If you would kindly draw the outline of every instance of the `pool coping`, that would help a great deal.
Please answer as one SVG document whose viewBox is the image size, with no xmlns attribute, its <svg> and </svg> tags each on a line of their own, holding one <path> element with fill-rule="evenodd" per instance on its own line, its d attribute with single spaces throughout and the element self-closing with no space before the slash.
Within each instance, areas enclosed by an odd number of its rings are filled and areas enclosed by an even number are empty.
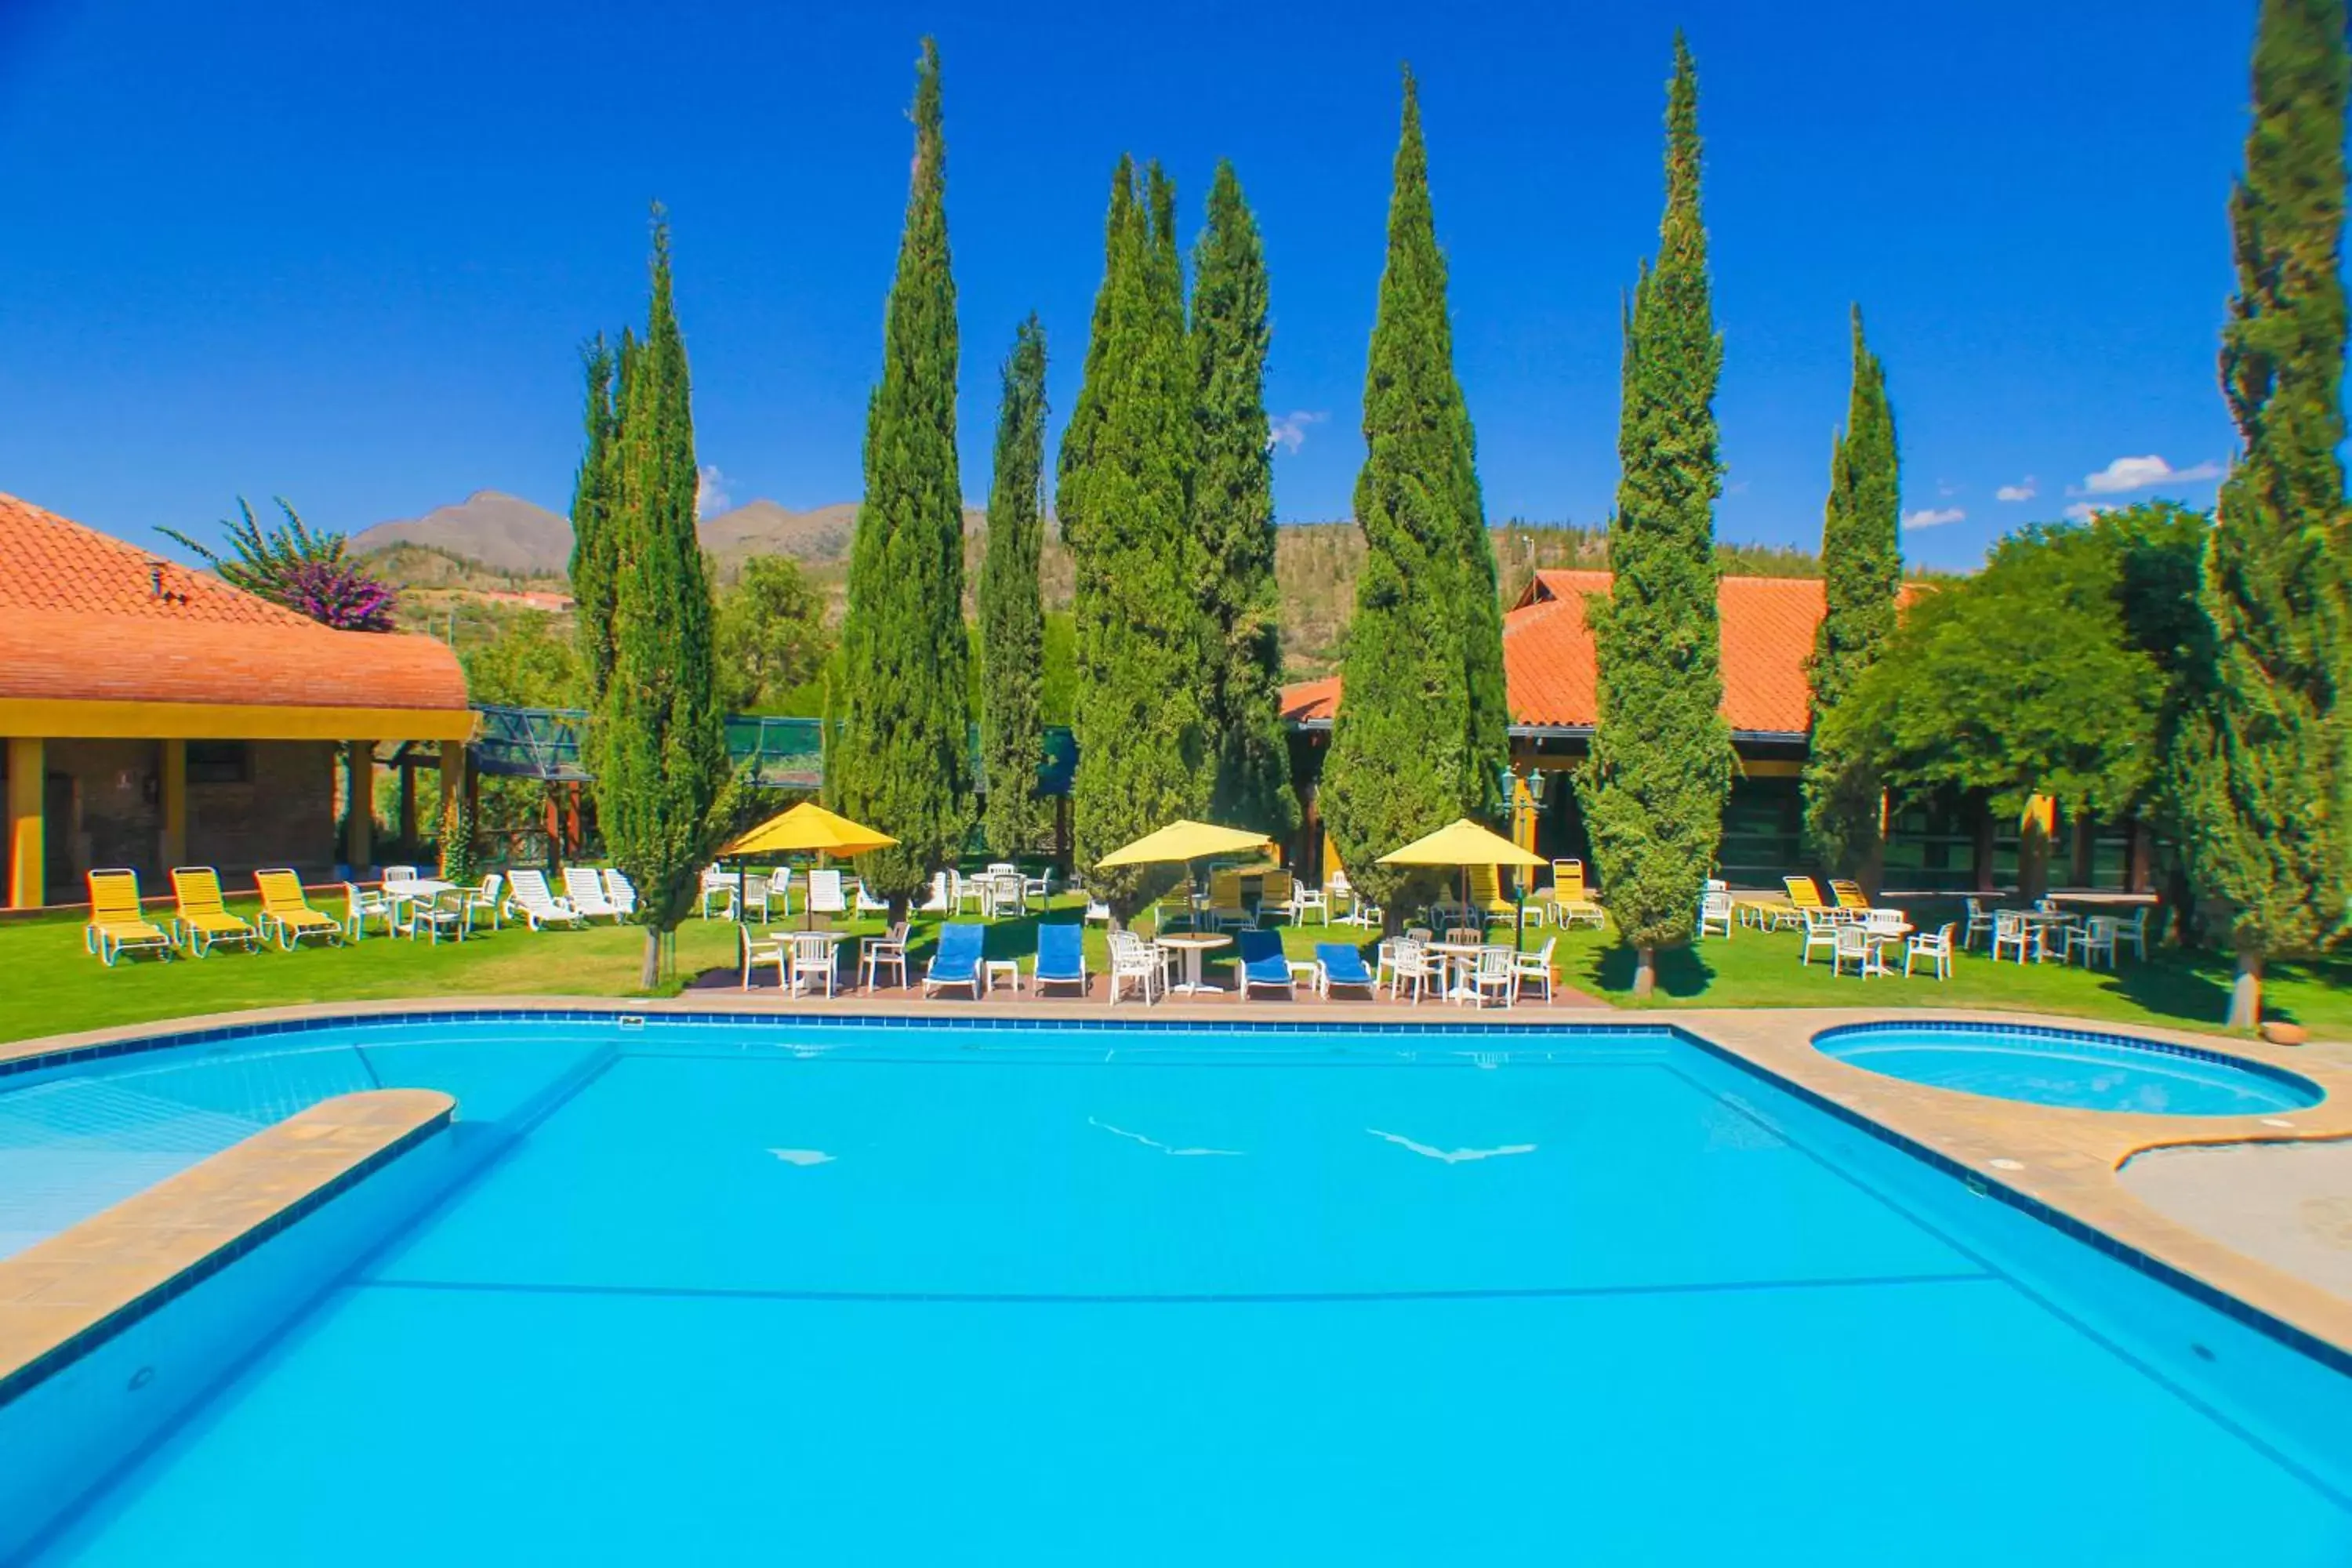
<svg viewBox="0 0 2352 1568">
<path fill-rule="evenodd" d="M 447 1093 L 425 1089 L 375 1089 L 337 1096 L 316 1103 L 13 1256 L 0 1258 L 0 1409 L 450 1124 L 457 1104 Z"/>
<path fill-rule="evenodd" d="M 1149 1025 L 1291 1033 L 1343 1027 L 1371 1033 L 1482 1035 L 1670 1032 L 1942 1170 L 2352 1376 L 2352 1302 L 2287 1271 L 2259 1261 L 2154 1209 L 2122 1184 L 2121 1167 L 2136 1155 L 2170 1147 L 2352 1139 L 2352 1051 L 2334 1047 L 2290 1048 L 2154 1027 L 2113 1027 L 2073 1017 L 1990 1010 L 1843 1008 L 1566 1010 L 1524 1007 L 1511 1016 L 1444 1010 L 1370 1011 L 1223 1002 L 1119 1009 L 1065 1002 L 997 1001 L 986 1007 L 899 1001 L 738 1004 L 725 992 L 656 999 L 528 995 L 398 999 L 284 1006 L 128 1026 L 0 1045 L 0 1076 L 169 1046 L 311 1030 L 347 1022 L 459 1017 L 738 1019 L 756 1023 L 923 1026 L 950 1021 L 1002 1029 Z M 2274 1116 L 2175 1117 L 2042 1106 L 1915 1084 L 1840 1061 L 1812 1047 L 1816 1034 L 1868 1023 L 1986 1025 L 2152 1042 L 2312 1081 L 2326 1093 L 2319 1105 Z M 8 1268 L 52 1244 L 83 1237 L 94 1226 L 268 1137 L 267 1132 L 11 1259 L 0 1260 L 0 1404 L 8 1397 Z M 286 1193 L 266 1146 L 227 1167 L 239 1185 L 250 1181 L 257 1202 Z M 276 1226 L 302 1194 L 267 1199 L 257 1225 Z"/>
</svg>

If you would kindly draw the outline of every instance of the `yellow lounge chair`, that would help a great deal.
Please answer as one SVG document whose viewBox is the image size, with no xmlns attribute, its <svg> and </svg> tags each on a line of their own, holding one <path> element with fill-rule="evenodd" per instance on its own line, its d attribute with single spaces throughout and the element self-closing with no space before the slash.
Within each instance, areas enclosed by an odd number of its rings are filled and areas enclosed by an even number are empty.
<svg viewBox="0 0 2352 1568">
<path fill-rule="evenodd" d="M 1213 928 L 1229 925 L 1249 925 L 1251 918 L 1243 900 L 1239 870 L 1228 869 L 1211 872 L 1207 901 L 1202 912 L 1203 923 Z"/>
<path fill-rule="evenodd" d="M 1501 895 L 1498 869 L 1493 866 L 1473 865 L 1467 868 L 1470 908 L 1486 923 L 1515 921 L 1517 907 L 1515 901 Z"/>
<path fill-rule="evenodd" d="M 1601 906 L 1591 898 L 1585 884 L 1584 870 L 1580 860 L 1570 858 L 1553 860 L 1554 881 L 1552 889 L 1555 918 L 1562 928 L 1570 928 L 1581 922 L 1601 929 L 1605 923 L 1605 915 Z"/>
<path fill-rule="evenodd" d="M 1784 887 L 1791 902 L 1799 912 L 1823 910 L 1830 907 L 1824 903 L 1818 887 L 1810 877 L 1790 875 L 1783 878 Z"/>
<path fill-rule="evenodd" d="M 218 944 L 241 944 L 250 950 L 258 945 L 259 932 L 252 923 L 226 910 L 216 870 L 212 868 L 174 868 L 170 873 L 176 902 L 174 927 L 182 946 L 192 957 L 202 957 Z"/>
<path fill-rule="evenodd" d="M 309 905 L 298 875 L 289 868 L 256 871 L 255 878 L 261 902 L 257 923 L 265 939 L 274 935 L 282 950 L 292 951 L 305 936 L 319 936 L 331 942 L 342 939 L 342 923 Z"/>
<path fill-rule="evenodd" d="M 150 951 L 169 957 L 173 944 L 166 931 L 147 920 L 142 913 L 136 872 L 129 869 L 98 869 L 87 873 L 91 911 L 85 928 L 86 948 L 110 967 L 125 951 Z"/>
<path fill-rule="evenodd" d="M 1831 879 L 1830 889 L 1839 909 L 1854 911 L 1866 911 L 1872 907 L 1857 882 L 1848 879 Z"/>
</svg>

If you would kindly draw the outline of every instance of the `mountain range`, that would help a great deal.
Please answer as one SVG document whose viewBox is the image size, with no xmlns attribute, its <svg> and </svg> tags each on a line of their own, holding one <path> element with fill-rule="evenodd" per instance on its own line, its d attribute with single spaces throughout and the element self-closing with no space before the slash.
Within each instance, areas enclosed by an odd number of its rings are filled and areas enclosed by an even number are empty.
<svg viewBox="0 0 2352 1568">
<path fill-rule="evenodd" d="M 515 496 L 483 489 L 457 504 L 440 507 L 418 518 L 378 523 L 352 537 L 351 547 L 357 554 L 380 553 L 404 545 L 433 550 L 516 576 L 559 576 L 567 573 L 573 534 L 568 518 Z M 797 512 L 771 500 L 758 500 L 705 519 L 698 528 L 705 548 L 722 563 L 756 554 L 785 555 L 813 565 L 840 564 L 847 561 L 858 506 L 844 501 Z M 964 518 L 967 535 L 984 530 L 984 512 L 967 508 Z"/>
</svg>

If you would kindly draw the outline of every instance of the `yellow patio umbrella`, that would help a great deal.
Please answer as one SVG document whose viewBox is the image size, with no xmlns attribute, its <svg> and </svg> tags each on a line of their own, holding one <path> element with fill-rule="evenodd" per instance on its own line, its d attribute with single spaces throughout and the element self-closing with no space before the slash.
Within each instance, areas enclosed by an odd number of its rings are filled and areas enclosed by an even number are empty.
<svg viewBox="0 0 2352 1568">
<path fill-rule="evenodd" d="M 1263 851 L 1270 846 L 1265 834 L 1182 818 L 1104 856 L 1096 864 L 1098 868 L 1173 863 L 1185 865 L 1187 889 L 1190 897 L 1190 862 L 1208 856 Z"/>
<path fill-rule="evenodd" d="M 851 821 L 812 802 L 803 802 L 751 829 L 724 847 L 719 853 L 737 857 L 805 852 L 850 857 L 897 844 L 895 837 Z M 814 908 L 806 910 L 804 924 L 813 928 Z M 741 912 L 740 876 L 739 872 L 738 910 Z"/>
<path fill-rule="evenodd" d="M 895 837 L 855 823 L 812 802 L 804 802 L 751 829 L 723 847 L 720 854 L 739 856 L 795 852 L 814 852 L 848 857 L 897 844 Z"/>
<path fill-rule="evenodd" d="M 1467 868 L 1472 866 L 1490 866 L 1526 868 L 1539 868 L 1546 863 L 1542 858 L 1479 824 L 1465 817 L 1379 858 L 1379 864 L 1412 866 L 1451 866 L 1463 868 L 1463 905 L 1469 905 Z"/>
<path fill-rule="evenodd" d="M 1108 868 L 1182 862 L 1211 856 L 1264 849 L 1269 844 L 1265 834 L 1184 819 L 1181 819 L 1100 858 L 1097 866 Z"/>
</svg>

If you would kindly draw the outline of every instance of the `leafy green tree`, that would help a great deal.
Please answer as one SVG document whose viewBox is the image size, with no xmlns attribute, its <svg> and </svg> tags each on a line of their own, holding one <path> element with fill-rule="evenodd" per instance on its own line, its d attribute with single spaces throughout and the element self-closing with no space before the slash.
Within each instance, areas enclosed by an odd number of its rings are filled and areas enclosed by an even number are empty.
<svg viewBox="0 0 2352 1568">
<path fill-rule="evenodd" d="M 2242 1029 L 2260 1021 L 2263 969 L 2269 957 L 2310 952 L 2342 935 L 2352 889 L 2352 775 L 2338 692 L 2352 675 L 2352 602 L 2347 602 L 2343 395 L 2347 312 L 2341 270 L 2346 195 L 2347 68 L 2345 0 L 2262 0 L 2253 58 L 2253 123 L 2231 208 L 2239 283 L 2222 340 L 2221 381 L 2244 446 L 2221 489 L 2202 595 L 2219 651 L 2214 690 L 2192 738 L 2190 867 L 2204 893 L 2226 901 L 2229 942 L 2238 956 L 2229 1023 Z"/>
<path fill-rule="evenodd" d="M 1826 606 L 1809 666 L 1814 737 L 1803 780 L 1806 833 L 1814 852 L 1834 875 L 1858 879 L 1867 892 L 1876 893 L 1884 855 L 1881 781 L 1868 756 L 1837 753 L 1824 742 L 1822 720 L 1882 655 L 1895 628 L 1901 575 L 1899 458 L 1883 366 L 1866 346 L 1859 306 L 1853 310 L 1853 378 L 1847 423 L 1834 445 L 1822 551 Z"/>
<path fill-rule="evenodd" d="M 961 610 L 964 586 L 962 497 L 956 444 L 956 395 L 959 347 L 944 195 L 946 174 L 939 57 L 934 39 L 923 43 L 913 114 L 918 139 L 900 251 L 887 309 L 883 374 L 870 402 L 864 452 L 865 487 L 853 541 L 842 645 L 844 680 L 835 694 L 839 724 L 827 757 L 827 794 L 837 810 L 898 837 L 898 845 L 861 858 L 861 877 L 898 915 L 935 868 L 954 862 L 971 822 L 969 641 Z"/>
<path fill-rule="evenodd" d="M 743 560 L 737 580 L 719 595 L 717 606 L 717 660 L 722 710 L 730 713 L 775 713 L 817 679 L 831 651 L 832 643 L 824 624 L 825 598 L 792 557 L 757 554 Z"/>
<path fill-rule="evenodd" d="M 1477 591 L 1464 549 L 1465 515 L 1477 495 L 1466 414 L 1453 366 L 1444 257 L 1436 243 L 1416 88 L 1408 70 L 1388 230 L 1387 255 L 1370 344 L 1362 419 L 1368 455 L 1356 483 L 1353 510 L 1366 545 L 1342 664 L 1343 692 L 1322 787 L 1323 815 L 1351 881 L 1377 902 L 1394 907 L 1412 875 L 1376 864 L 1378 857 L 1476 806 L 1494 785 L 1473 745 L 1468 605 Z"/>
<path fill-rule="evenodd" d="M 470 700 L 477 703 L 534 708 L 578 708 L 590 706 L 577 640 L 556 636 L 553 618 L 543 611 L 525 610 L 498 636 L 460 654 Z"/>
<path fill-rule="evenodd" d="M 1097 870 L 1103 854 L 1178 817 L 1200 816 L 1208 799 L 1207 733 L 1198 685 L 1204 642 L 1198 595 L 1204 556 L 1189 521 L 1193 379 L 1174 235 L 1172 189 L 1155 164 L 1139 190 L 1131 161 L 1122 158 L 1115 176 L 1103 279 L 1087 358 L 1087 377 L 1061 449 L 1057 506 L 1076 567 L 1076 682 L 1074 721 L 1080 761 L 1072 795 L 1077 858 L 1120 922 L 1128 920 L 1160 878 L 1144 869 Z"/>
<path fill-rule="evenodd" d="M 1191 336 L 1197 379 L 1194 416 L 1193 525 L 1207 558 L 1202 603 L 1211 647 L 1202 693 L 1215 763 L 1211 812 L 1217 821 L 1286 837 L 1297 825 L 1297 805 L 1289 786 L 1287 729 L 1281 717 L 1282 652 L 1269 426 L 1264 396 L 1264 372 L 1270 338 L 1268 282 L 1258 228 L 1232 165 L 1221 160 L 1210 193 L 1207 226 L 1196 247 Z"/>
<path fill-rule="evenodd" d="M 591 706 L 601 704 L 614 658 L 612 617 L 615 588 L 612 517 L 618 478 L 620 400 L 614 384 L 618 369 L 635 359 L 635 342 L 625 328 L 617 356 L 601 331 L 582 351 L 586 387 L 583 455 L 576 474 L 572 512 L 573 541 L 570 574 L 582 669 L 587 679 L 587 698 Z"/>
<path fill-rule="evenodd" d="M 662 940 L 693 905 L 699 874 L 720 837 L 730 769 L 716 689 L 712 599 L 697 534 L 697 475 L 688 360 L 675 309 L 667 228 L 656 207 L 648 327 L 631 367 L 617 434 L 616 479 L 608 517 L 613 567 L 612 669 L 592 721 L 599 822 L 613 859 L 638 890 L 637 920 L 646 928 L 641 983 L 649 989 L 658 982 Z"/>
<path fill-rule="evenodd" d="M 1476 472 L 1475 432 L 1465 403 L 1457 410 L 1455 499 L 1462 518 L 1463 602 L 1459 614 L 1464 643 L 1467 700 L 1464 796 L 1465 813 L 1491 812 L 1505 809 L 1501 790 L 1503 770 L 1509 758 L 1507 686 L 1502 649 L 1502 617 L 1497 565 L 1484 511 L 1482 487 Z"/>
<path fill-rule="evenodd" d="M 1640 274 L 1625 333 L 1617 513 L 1610 531 L 1612 592 L 1586 611 L 1596 628 L 1599 723 L 1589 758 L 1577 781 L 1606 904 L 1637 956 L 1633 994 L 1645 997 L 1654 991 L 1655 949 L 1689 940 L 1702 888 L 1717 851 L 1734 760 L 1723 700 L 1711 509 L 1721 489 L 1722 468 L 1713 402 L 1723 354 L 1711 313 L 1706 233 L 1700 215 L 1700 150 L 1695 66 L 1679 32 L 1667 114 L 1667 196 L 1656 263 Z"/>
<path fill-rule="evenodd" d="M 1076 696 L 1076 617 L 1068 611 L 1048 611 L 1044 617 L 1041 665 L 1040 721 L 1045 726 L 1069 725 L 1073 721 Z"/>
<path fill-rule="evenodd" d="M 2168 785 L 2162 740 L 2177 686 L 2192 678 L 2196 633 L 2161 596 L 2160 584 L 2193 573 L 2205 531 L 2201 515 L 2162 502 L 2082 524 L 2030 528 L 2000 542 L 1981 572 L 1917 596 L 1884 650 L 1822 717 L 1822 739 L 1904 793 L 1980 792 L 1997 815 L 2018 816 L 2034 795 L 2051 796 L 2070 816 L 2113 819 L 2159 809 Z M 2020 869 L 2027 897 L 2042 891 L 2042 857 L 2029 853 Z M 2032 627 L 2032 658 L 2019 658 L 2018 627 Z"/>
<path fill-rule="evenodd" d="M 1045 629 L 1040 568 L 1043 531 L 1046 348 L 1043 327 L 1034 313 L 1018 328 L 1014 347 L 1003 368 L 986 546 L 978 596 L 985 682 L 982 694 L 982 765 L 987 789 L 983 825 L 985 840 L 995 855 L 1010 858 L 1033 847 L 1046 816 L 1034 789 L 1043 753 L 1041 710 Z"/>
</svg>

